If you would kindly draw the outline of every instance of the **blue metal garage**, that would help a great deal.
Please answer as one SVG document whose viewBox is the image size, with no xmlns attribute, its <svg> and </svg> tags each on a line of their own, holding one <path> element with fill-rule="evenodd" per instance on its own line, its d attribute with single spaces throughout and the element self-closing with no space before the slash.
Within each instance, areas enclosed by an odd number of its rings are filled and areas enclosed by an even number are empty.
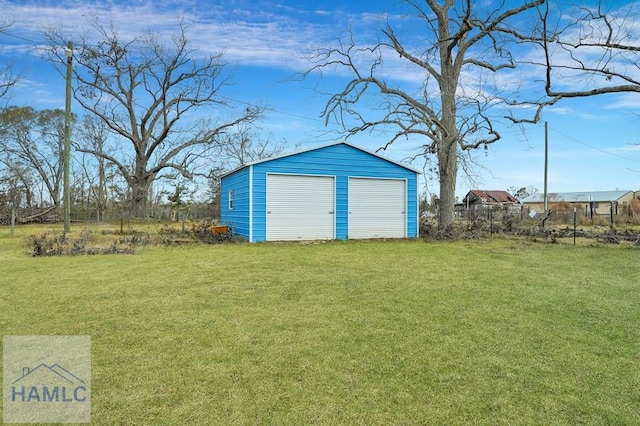
<svg viewBox="0 0 640 426">
<path fill-rule="evenodd" d="M 418 236 L 418 208 L 417 181 L 418 171 L 345 142 L 339 142 L 258 161 L 247 164 L 223 176 L 221 182 L 221 223 L 230 227 L 234 234 L 245 237 L 251 242 L 332 239 L 391 238 L 410 238 Z"/>
</svg>

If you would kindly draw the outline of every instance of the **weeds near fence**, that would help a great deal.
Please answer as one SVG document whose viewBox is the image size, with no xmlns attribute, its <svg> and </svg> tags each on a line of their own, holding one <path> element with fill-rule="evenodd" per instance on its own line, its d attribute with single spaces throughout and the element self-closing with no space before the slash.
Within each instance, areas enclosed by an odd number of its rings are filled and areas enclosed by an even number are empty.
<svg viewBox="0 0 640 426">
<path fill-rule="evenodd" d="M 36 235 L 30 235 L 27 240 L 27 245 L 33 257 L 67 255 L 65 256 L 110 254 L 133 254 L 136 248 L 152 245 L 177 245 L 199 243 L 216 244 L 238 242 L 239 238 L 233 236 L 232 231 L 224 234 L 212 234 L 211 227 L 215 224 L 209 220 L 194 223 L 188 228 L 173 226 L 169 224 L 163 224 L 159 228 L 138 230 L 130 227 L 121 232 L 107 228 L 97 232 L 87 228 L 83 229 L 77 237 L 73 238 L 61 231 L 49 231 Z"/>
<path fill-rule="evenodd" d="M 138 236 L 126 237 L 121 237 L 112 241 L 106 245 L 102 244 L 91 244 L 95 242 L 92 238 L 93 233 L 90 230 L 86 229 L 81 232 L 79 237 L 75 239 L 71 239 L 63 232 L 45 232 L 39 235 L 32 235 L 28 237 L 28 243 L 33 257 L 68 255 L 66 256 L 109 254 L 134 254 L 134 247 L 147 244 L 148 238 L 142 238 Z"/>
<path fill-rule="evenodd" d="M 452 226 L 443 228 L 439 227 L 436 219 L 425 219 L 420 222 L 420 237 L 431 241 L 446 240 L 467 240 L 483 238 L 488 238 L 494 235 L 502 235 L 528 238 L 532 241 L 556 243 L 562 239 L 575 238 L 587 239 L 598 243 L 615 244 L 625 243 L 640 247 L 640 227 L 630 225 L 624 228 L 617 228 L 599 224 L 580 225 L 579 227 L 551 225 L 542 226 L 541 222 L 533 221 L 522 221 L 512 215 L 503 215 L 492 220 L 482 215 L 470 215 L 466 218 L 458 218 Z"/>
<path fill-rule="evenodd" d="M 206 220 L 194 223 L 187 227 L 177 228 L 168 224 L 164 224 L 158 229 L 157 234 L 160 239 L 160 243 L 166 245 L 172 245 L 176 244 L 201 242 L 209 244 L 229 243 L 243 240 L 234 236 L 231 230 L 225 233 L 213 233 L 211 228 L 217 224 L 211 220 Z"/>
</svg>

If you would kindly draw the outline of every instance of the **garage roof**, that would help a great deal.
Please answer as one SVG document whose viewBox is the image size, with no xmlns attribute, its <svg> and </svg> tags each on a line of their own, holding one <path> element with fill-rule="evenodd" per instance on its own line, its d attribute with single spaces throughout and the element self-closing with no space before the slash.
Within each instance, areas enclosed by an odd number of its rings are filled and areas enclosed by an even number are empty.
<svg viewBox="0 0 640 426">
<path fill-rule="evenodd" d="M 244 168 L 250 166 L 286 157 L 295 155 L 306 152 L 317 150 L 331 146 L 343 144 L 377 157 L 394 164 L 416 173 L 420 175 L 421 171 L 396 161 L 390 159 L 373 152 L 369 151 L 345 141 L 340 141 L 298 150 L 294 152 L 286 154 L 282 154 L 263 159 L 262 159 L 247 163 L 224 174 L 220 177 L 224 177 Z"/>
</svg>

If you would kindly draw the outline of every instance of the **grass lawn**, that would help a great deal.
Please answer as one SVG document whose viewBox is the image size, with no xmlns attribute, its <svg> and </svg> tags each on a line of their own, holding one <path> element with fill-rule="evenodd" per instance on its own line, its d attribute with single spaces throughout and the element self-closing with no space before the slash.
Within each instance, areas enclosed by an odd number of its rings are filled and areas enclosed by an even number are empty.
<svg viewBox="0 0 640 426">
<path fill-rule="evenodd" d="M 39 232 L 39 228 L 19 228 L 12 238 L 7 228 L 0 228 L 0 329 L 3 335 L 92 335 L 92 419 L 95 424 L 167 425 L 184 424 L 381 424 L 639 424 L 640 416 L 640 252 L 637 248 L 613 246 L 578 246 L 503 239 L 433 243 L 421 241 L 379 242 L 335 242 L 320 244 L 193 245 L 178 247 L 148 247 L 132 255 L 31 258 L 24 244 L 26 234 Z"/>
</svg>

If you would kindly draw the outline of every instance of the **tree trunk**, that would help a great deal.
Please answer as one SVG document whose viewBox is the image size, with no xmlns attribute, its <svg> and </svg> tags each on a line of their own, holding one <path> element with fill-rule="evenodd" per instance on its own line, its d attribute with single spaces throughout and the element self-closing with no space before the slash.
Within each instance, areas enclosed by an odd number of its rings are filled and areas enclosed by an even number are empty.
<svg viewBox="0 0 640 426">
<path fill-rule="evenodd" d="M 133 217 L 140 218 L 149 218 L 149 195 L 151 184 L 155 177 L 151 175 L 141 177 L 137 177 L 132 180 L 130 184 L 131 194 L 131 200 L 130 213 Z"/>
<path fill-rule="evenodd" d="M 32 191 L 29 185 L 25 182 L 24 184 L 25 190 L 25 199 L 26 207 L 29 209 L 33 208 L 32 207 L 32 200 L 33 198 Z"/>
<path fill-rule="evenodd" d="M 442 77 L 440 82 L 442 109 L 442 124 L 443 130 L 437 153 L 438 158 L 440 193 L 439 218 L 439 227 L 442 229 L 451 227 L 454 223 L 455 191 L 457 176 L 457 159 L 459 135 L 455 94 L 458 80 L 459 69 L 448 63 L 452 58 L 443 56 Z M 448 37 L 448 33 L 442 34 Z"/>
<path fill-rule="evenodd" d="M 454 222 L 455 192 L 457 173 L 457 144 L 455 140 L 450 140 L 448 137 L 445 142 L 439 147 L 438 156 L 440 192 L 439 217 L 439 228 L 447 228 L 452 226 Z"/>
<path fill-rule="evenodd" d="M 148 218 L 148 196 L 149 184 L 139 183 L 130 188 L 132 189 L 131 209 L 130 210 L 132 216 L 138 218 Z"/>
<path fill-rule="evenodd" d="M 157 175 L 146 171 L 147 162 L 144 156 L 139 156 L 136 160 L 136 164 L 134 170 L 134 174 L 128 181 L 129 187 L 131 191 L 131 198 L 130 215 L 136 218 L 149 218 L 149 203 L 151 194 L 150 193 L 151 186 Z"/>
<path fill-rule="evenodd" d="M 98 182 L 97 193 L 96 212 L 96 216 L 97 222 L 104 221 L 104 210 L 106 207 L 106 182 L 104 160 L 102 157 L 98 157 Z"/>
</svg>

